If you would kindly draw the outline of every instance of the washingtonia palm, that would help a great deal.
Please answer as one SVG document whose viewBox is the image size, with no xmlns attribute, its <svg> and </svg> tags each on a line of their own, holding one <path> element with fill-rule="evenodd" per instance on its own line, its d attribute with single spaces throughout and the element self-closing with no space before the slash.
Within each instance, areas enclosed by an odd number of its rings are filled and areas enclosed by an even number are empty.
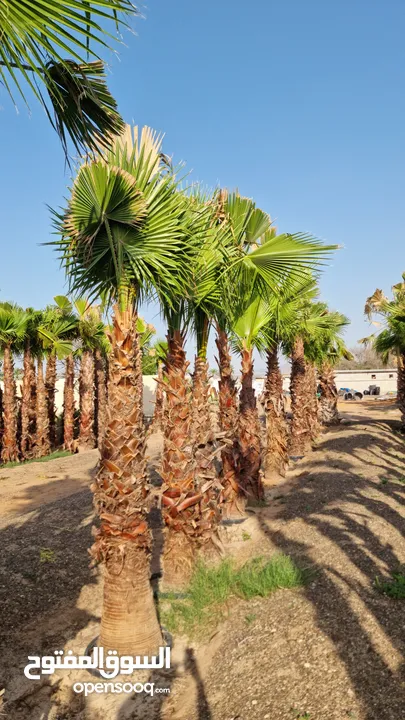
<svg viewBox="0 0 405 720">
<path fill-rule="evenodd" d="M 308 297 L 304 294 L 299 305 L 296 310 L 295 318 L 288 335 L 283 342 L 283 350 L 291 359 L 290 391 L 291 395 L 291 408 L 292 416 L 289 437 L 289 455 L 294 456 L 301 456 L 309 449 L 318 432 L 318 409 L 316 393 L 317 387 L 314 360 L 311 356 L 311 344 L 319 330 L 330 328 L 333 324 L 333 320 L 325 303 L 319 302 L 314 302 L 310 292 Z"/>
<path fill-rule="evenodd" d="M 231 252 L 228 266 L 221 276 L 222 307 L 226 311 L 217 313 L 217 323 L 220 361 L 220 396 L 219 400 L 222 422 L 231 434 L 237 412 L 235 387 L 232 377 L 227 346 L 227 323 L 226 316 L 234 304 L 234 287 L 252 286 L 251 292 L 273 301 L 280 296 L 281 288 L 293 297 L 297 286 L 302 286 L 307 280 L 309 271 L 318 269 L 325 258 L 336 246 L 325 246 L 313 237 L 303 234 L 277 234 L 268 215 L 255 205 L 251 199 L 223 190 L 218 193 L 218 215 L 220 223 L 228 225 L 231 238 Z M 238 440 L 229 443 L 224 458 L 227 470 L 223 478 L 225 485 L 224 494 L 235 508 L 241 485 L 238 475 Z M 273 338 L 272 345 L 271 366 L 274 371 L 277 388 L 266 387 L 268 391 L 280 394 L 282 388 Z M 283 435 L 279 442 L 285 445 L 285 433 L 278 433 Z M 275 327 L 270 334 L 275 339 Z M 273 303 L 273 318 L 276 311 Z"/>
<path fill-rule="evenodd" d="M 282 344 L 287 341 L 296 321 L 297 312 L 302 304 L 304 296 L 307 300 L 317 295 L 316 283 L 311 273 L 303 269 L 301 276 L 286 276 L 277 293 L 271 297 L 271 319 L 266 333 L 272 342 L 266 347 L 267 369 L 264 391 L 264 401 L 266 416 L 266 470 L 270 472 L 274 471 L 284 476 L 288 463 L 288 430 L 284 408 L 283 380 L 279 365 L 278 355 Z"/>
<path fill-rule="evenodd" d="M 3 416 L 4 430 L 2 440 L 1 458 L 3 462 L 19 461 L 19 452 L 17 440 L 17 410 L 16 387 L 14 376 L 14 353 L 21 352 L 27 330 L 28 316 L 21 308 L 12 303 L 4 302 L 0 304 L 0 347 L 3 357 L 3 376 L 4 380 L 3 405 Z"/>
<path fill-rule="evenodd" d="M 319 406 L 319 418 L 322 424 L 326 426 L 338 424 L 340 419 L 337 407 L 338 394 L 333 370 L 341 358 L 352 360 L 352 355 L 347 349 L 341 336 L 344 329 L 349 323 L 348 318 L 337 312 L 328 312 L 330 324 L 328 328 L 319 328 L 314 334 L 307 346 L 306 351 L 307 358 L 311 359 L 316 366 L 318 373 L 317 383 L 320 389 Z"/>
<path fill-rule="evenodd" d="M 241 301 L 236 310 L 232 331 L 235 346 L 241 354 L 241 387 L 239 399 L 239 424 L 238 428 L 240 452 L 239 473 L 240 484 L 247 498 L 261 500 L 263 496 L 262 474 L 261 470 L 262 462 L 261 428 L 253 382 L 254 361 L 253 356 L 254 349 L 263 350 L 269 342 L 266 332 L 271 316 L 271 311 L 268 300 L 261 297 L 247 286 L 245 296 Z"/>
<path fill-rule="evenodd" d="M 48 307 L 38 315 L 37 334 L 37 352 L 38 362 L 36 397 L 36 427 L 35 456 L 40 457 L 47 455 L 55 444 L 55 400 L 56 366 L 57 359 L 65 359 L 72 351 L 72 341 L 76 333 L 76 318 L 70 313 L 65 313 L 56 305 Z M 43 366 L 43 359 L 47 360 L 46 372 L 44 377 Z"/>
<path fill-rule="evenodd" d="M 23 360 L 23 378 L 21 392 L 21 430 L 20 447 L 22 459 L 29 459 L 33 457 L 35 444 L 36 432 L 36 372 L 35 359 L 37 355 L 38 347 L 38 342 L 37 327 L 40 317 L 40 313 L 31 308 L 26 311 L 28 317 L 26 334 L 24 339 Z"/>
<path fill-rule="evenodd" d="M 100 641 L 103 647 L 117 650 L 121 655 L 155 651 L 162 639 L 149 580 L 149 556 L 151 537 L 147 516 L 151 499 L 146 467 L 142 397 L 141 359 L 137 326 L 137 304 L 142 293 L 158 282 L 162 290 L 173 283 L 173 275 L 181 256 L 183 237 L 181 222 L 182 197 L 176 192 L 176 179 L 161 154 L 161 138 L 145 127 L 141 133 L 128 127 L 125 134 L 114 143 L 111 153 L 79 169 L 67 208 L 57 219 L 61 239 L 58 244 L 73 290 L 91 297 L 104 297 L 113 303 L 107 422 L 100 464 L 93 487 L 95 505 L 100 521 L 92 551 L 94 559 L 105 563 L 104 597 Z"/>
<path fill-rule="evenodd" d="M 209 204 L 200 202 L 198 197 L 188 195 L 184 208 L 184 224 L 187 235 L 187 259 L 178 270 L 178 290 L 168 298 L 161 298 L 163 311 L 168 327 L 168 351 L 164 367 L 166 402 L 162 472 L 163 484 L 163 513 L 167 529 L 163 562 L 165 584 L 169 587 L 180 586 L 184 584 L 191 572 L 200 546 L 212 544 L 219 517 L 217 500 L 218 484 L 212 462 L 213 451 L 211 430 L 204 421 L 208 411 L 207 404 L 206 346 L 209 320 L 203 301 L 207 296 L 210 279 L 210 268 L 213 261 L 211 238 L 215 208 Z M 194 328 L 198 338 L 198 348 L 201 364 L 197 360 L 194 377 L 194 413 L 192 393 L 188 378 L 188 365 L 184 348 L 186 333 Z M 195 411 L 196 405 L 202 410 L 202 417 L 197 420 Z"/>
<path fill-rule="evenodd" d="M 138 13 L 130 0 L 2 0 L 0 8 L 1 41 L 0 46 L 0 80 L 14 102 L 16 92 L 26 103 L 26 86 L 30 89 L 43 106 L 51 123 L 57 132 L 67 157 L 67 141 L 69 136 L 77 151 L 95 150 L 109 142 L 109 136 L 122 130 L 123 122 L 117 110 L 116 102 L 110 93 L 105 82 L 104 65 L 95 49 L 107 50 L 112 39 L 109 29 L 112 23 L 117 29 L 125 27 L 127 17 Z"/>
</svg>

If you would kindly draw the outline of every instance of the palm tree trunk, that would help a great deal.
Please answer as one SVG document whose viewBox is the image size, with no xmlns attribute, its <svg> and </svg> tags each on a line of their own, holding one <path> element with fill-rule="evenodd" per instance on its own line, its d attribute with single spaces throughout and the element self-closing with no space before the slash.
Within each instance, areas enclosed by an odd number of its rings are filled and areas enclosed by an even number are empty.
<svg viewBox="0 0 405 720">
<path fill-rule="evenodd" d="M 64 450 L 73 451 L 74 431 L 74 359 L 71 353 L 66 359 L 65 379 L 64 388 L 64 406 L 63 417 L 64 439 Z"/>
<path fill-rule="evenodd" d="M 95 446 L 95 441 L 93 428 L 94 420 L 94 362 L 93 353 L 89 350 L 83 350 L 81 361 L 79 383 L 80 405 L 80 416 L 79 445 L 83 448 L 92 450 Z"/>
<path fill-rule="evenodd" d="M 233 377 L 228 335 L 218 327 L 216 342 L 218 353 L 218 364 L 220 376 L 219 385 L 219 407 L 220 429 L 225 434 L 224 441 L 224 446 L 221 452 L 222 468 L 221 480 L 222 488 L 220 499 L 220 504 L 224 520 L 236 519 L 244 516 L 246 501 L 246 494 L 241 484 L 239 475 L 240 453 L 241 455 L 238 433 L 238 401 L 236 383 Z"/>
<path fill-rule="evenodd" d="M 405 354 L 403 354 L 398 357 L 397 376 L 397 403 L 401 413 L 401 428 L 402 432 L 405 432 Z"/>
<path fill-rule="evenodd" d="M 94 354 L 95 370 L 95 426 L 97 441 L 97 447 L 101 450 L 105 431 L 106 415 L 107 401 L 106 386 L 104 364 L 104 360 L 100 350 L 96 349 Z"/>
<path fill-rule="evenodd" d="M 308 395 L 308 377 L 306 371 L 306 363 L 304 353 L 304 344 L 302 338 L 297 338 L 293 346 L 291 360 L 292 360 L 290 382 L 291 404 L 292 419 L 291 421 L 289 441 L 289 452 L 290 456 L 303 456 L 311 444 L 311 434 L 309 429 L 308 414 L 311 403 L 311 399 Z"/>
<path fill-rule="evenodd" d="M 206 482 L 214 480 L 216 476 L 214 461 L 215 452 L 213 427 L 210 412 L 210 405 L 209 396 L 210 388 L 208 376 L 208 363 L 204 358 L 196 356 L 193 377 L 192 399 L 193 419 L 193 437 L 195 448 L 196 472 L 196 481 L 199 488 Z"/>
<path fill-rule="evenodd" d="M 288 464 L 288 436 L 284 405 L 283 380 L 279 365 L 278 356 L 278 347 L 276 346 L 272 349 L 267 350 L 267 370 L 264 393 L 265 399 L 266 425 L 267 444 L 266 453 L 266 470 L 269 472 L 275 471 L 284 478 Z"/>
<path fill-rule="evenodd" d="M 136 329 L 136 316 L 131 309 L 124 311 L 115 306 L 112 335 L 112 350 L 109 367 L 109 389 L 106 430 L 102 447 L 100 464 L 93 487 L 95 507 L 101 521 L 92 550 L 94 559 L 105 563 L 103 606 L 100 639 L 100 644 L 105 650 L 112 649 L 117 651 L 119 655 L 154 654 L 162 643 L 162 637 L 158 621 L 151 587 L 148 555 L 150 550 L 151 536 L 147 521 L 150 492 L 147 476 L 145 452 L 146 443 L 143 415 L 142 401 L 139 390 L 139 365 L 137 355 L 139 347 L 135 341 Z"/>
<path fill-rule="evenodd" d="M 314 441 L 318 436 L 320 431 L 319 418 L 319 408 L 317 394 L 317 390 L 318 386 L 316 369 L 313 363 L 306 361 L 306 371 L 308 390 L 308 402 L 309 400 L 308 419 L 309 431 L 311 436 L 311 440 Z"/>
<path fill-rule="evenodd" d="M 50 453 L 49 424 L 49 419 L 47 397 L 44 379 L 43 368 L 43 361 L 40 357 L 38 360 L 36 401 L 36 411 L 37 423 L 36 432 L 35 453 L 36 457 L 43 457 Z"/>
<path fill-rule="evenodd" d="M 30 396 L 30 420 L 29 433 L 31 437 L 32 449 L 32 453 L 34 453 L 36 433 L 36 427 L 37 423 L 36 419 L 37 377 L 36 365 L 34 356 L 31 353 L 31 360 L 30 362 L 31 366 L 30 379 L 31 383 Z"/>
<path fill-rule="evenodd" d="M 242 360 L 239 423 L 239 433 L 241 452 L 241 482 L 248 495 L 261 501 L 264 497 L 264 492 L 261 477 L 261 430 L 255 394 L 253 387 L 253 351 L 245 348 L 241 352 Z"/>
<path fill-rule="evenodd" d="M 156 382 L 155 401 L 154 411 L 152 421 L 149 427 L 149 434 L 163 430 L 164 420 L 164 414 L 165 410 L 164 403 L 164 396 L 165 398 L 163 383 L 163 365 L 160 361 L 158 365 L 158 370 Z"/>
<path fill-rule="evenodd" d="M 337 409 L 338 393 L 335 381 L 334 371 L 330 364 L 324 363 L 320 369 L 319 378 L 320 392 L 319 411 L 319 415 L 321 423 L 326 426 L 335 425 L 340 423 L 340 417 Z"/>
<path fill-rule="evenodd" d="M 12 353 L 10 345 L 5 345 L 4 349 L 3 360 L 4 394 L 3 392 L 3 418 L 4 424 L 3 445 L 1 455 L 2 462 L 9 462 L 18 461 L 17 428 L 17 413 L 16 386 L 14 378 L 14 366 Z"/>
<path fill-rule="evenodd" d="M 23 361 L 23 378 L 21 398 L 21 454 L 24 459 L 30 459 L 33 455 L 33 450 L 35 439 L 35 427 L 33 428 L 32 388 L 33 382 L 32 376 L 33 368 L 35 373 L 35 367 L 31 352 L 30 341 L 28 338 L 25 342 Z M 34 375 L 34 384 L 35 382 L 35 374 Z"/>
<path fill-rule="evenodd" d="M 46 367 L 45 382 L 45 386 L 47 402 L 48 419 L 49 429 L 49 439 L 51 448 L 55 448 L 56 436 L 56 422 L 55 399 L 56 371 L 56 356 L 52 354 L 48 358 Z"/>
<path fill-rule="evenodd" d="M 192 411 L 190 386 L 186 376 L 188 365 L 184 348 L 184 339 L 180 331 L 176 330 L 168 335 L 168 348 L 164 371 L 166 378 L 166 412 L 164 432 L 164 443 L 162 465 L 163 493 L 162 497 L 163 515 L 167 530 L 165 540 L 163 563 L 164 586 L 175 588 L 182 587 L 188 580 L 192 572 L 195 560 L 195 540 L 197 536 L 200 511 L 200 502 L 204 496 L 196 489 L 194 451 L 192 439 Z"/>
</svg>

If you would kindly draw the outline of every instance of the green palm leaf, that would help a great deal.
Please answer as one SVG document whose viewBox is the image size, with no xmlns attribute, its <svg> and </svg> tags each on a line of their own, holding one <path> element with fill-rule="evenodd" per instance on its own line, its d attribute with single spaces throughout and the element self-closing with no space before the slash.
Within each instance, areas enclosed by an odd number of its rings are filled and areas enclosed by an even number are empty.
<svg viewBox="0 0 405 720">
<path fill-rule="evenodd" d="M 0 55 L 0 80 L 14 102 L 15 89 L 26 103 L 24 84 L 28 86 L 44 107 L 63 144 L 64 150 L 67 156 L 67 135 L 71 138 L 76 150 L 95 150 L 107 141 L 109 134 L 119 132 L 123 124 L 115 103 L 105 83 L 104 67 L 94 47 L 109 48 L 112 37 L 107 28 L 111 20 L 117 27 L 126 26 L 125 18 L 138 12 L 130 0 L 1 0 L 0 5 L 0 24 L 1 32 Z M 47 90 L 50 104 L 43 98 L 42 85 Z M 88 61 L 90 55 L 93 62 Z"/>
<path fill-rule="evenodd" d="M 185 199 L 177 190 L 177 179 L 161 155 L 161 138 L 148 129 L 141 133 L 128 127 L 124 135 L 114 141 L 112 150 L 102 158 L 82 166 L 74 183 L 69 204 L 64 212 L 54 214 L 56 228 L 60 238 L 55 243 L 70 279 L 71 291 L 85 294 L 90 300 L 98 296 L 117 299 L 132 293 L 148 292 L 156 282 L 162 289 L 173 286 L 174 272 L 180 263 L 176 253 L 181 251 L 184 234 L 182 218 Z"/>
<path fill-rule="evenodd" d="M 270 232 L 265 235 L 263 244 L 247 254 L 243 261 L 245 266 L 256 270 L 258 274 L 275 293 L 283 280 L 290 280 L 296 277 L 304 277 L 308 269 L 317 269 L 333 251 L 337 249 L 337 245 L 325 245 L 310 235 L 304 233 L 288 234 L 283 234 L 275 236 Z"/>
</svg>

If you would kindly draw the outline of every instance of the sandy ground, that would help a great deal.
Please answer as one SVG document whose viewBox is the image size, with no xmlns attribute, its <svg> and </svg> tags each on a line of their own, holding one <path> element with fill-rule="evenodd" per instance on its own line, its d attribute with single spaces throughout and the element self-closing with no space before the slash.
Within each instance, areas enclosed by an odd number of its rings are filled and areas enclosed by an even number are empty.
<svg viewBox="0 0 405 720">
<path fill-rule="evenodd" d="M 256 510 L 243 525 L 223 532 L 229 552 L 240 558 L 283 551 L 291 555 L 297 563 L 313 572 L 311 581 L 304 589 L 279 591 L 267 598 L 232 603 L 220 628 L 196 643 L 180 637 L 175 645 L 173 671 L 149 679 L 170 690 L 170 696 L 92 696 L 85 701 L 71 692 L 71 685 L 82 678 L 71 675 L 38 682 L 26 681 L 22 671 L 28 654 L 44 654 L 61 648 L 82 652 L 98 631 L 101 597 L 100 571 L 89 569 L 87 550 L 91 542 L 92 506 L 88 486 L 97 458 L 96 452 L 0 472 L 0 497 L 2 501 L 0 578 L 1 618 L 1 663 L 4 717 L 14 719 L 143 720 L 292 720 L 299 717 L 306 720 L 403 720 L 405 716 L 405 603 L 379 595 L 374 586 L 375 576 L 384 577 L 405 563 L 404 520 L 405 476 L 404 438 L 397 433 L 399 415 L 392 403 L 375 402 L 343 404 L 344 418 L 342 425 L 322 435 L 313 452 L 292 466 L 285 481 L 267 484 L 267 506 Z M 158 462 L 160 440 L 153 436 L 149 452 L 152 466 Z"/>
</svg>

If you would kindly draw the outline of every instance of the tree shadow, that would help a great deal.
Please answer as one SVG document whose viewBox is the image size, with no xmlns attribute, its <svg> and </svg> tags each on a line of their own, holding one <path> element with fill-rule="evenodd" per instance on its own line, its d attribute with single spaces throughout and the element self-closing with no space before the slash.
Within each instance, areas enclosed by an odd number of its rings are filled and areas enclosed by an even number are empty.
<svg viewBox="0 0 405 720">
<path fill-rule="evenodd" d="M 374 584 L 375 577 L 388 576 L 405 562 L 405 545 L 403 540 L 404 518 L 401 508 L 405 497 L 405 488 L 392 481 L 380 487 L 378 478 L 367 478 L 358 474 L 359 467 L 349 462 L 358 447 L 365 448 L 378 444 L 384 459 L 383 470 L 394 479 L 401 474 L 401 468 L 393 468 L 385 450 L 395 447 L 399 441 L 388 434 L 390 429 L 385 422 L 379 429 L 387 434 L 375 438 L 374 429 L 376 424 L 361 416 L 360 425 L 370 425 L 370 431 L 357 431 L 350 440 L 336 435 L 336 431 L 328 434 L 321 442 L 319 449 L 330 451 L 323 462 L 315 452 L 302 462 L 303 471 L 276 518 L 266 517 L 266 511 L 262 512 L 259 522 L 264 533 L 280 551 L 292 555 L 299 565 L 316 570 L 313 578 L 303 592 L 314 607 L 318 628 L 333 641 L 337 653 L 345 665 L 357 697 L 363 705 L 367 720 L 398 720 L 405 715 L 405 664 L 400 658 L 404 648 L 405 604 L 380 595 Z M 405 457 L 402 463 L 402 475 L 405 475 Z M 333 452 L 345 455 L 334 459 Z"/>
<path fill-rule="evenodd" d="M 169 697 L 174 682 L 178 675 L 178 667 L 175 663 L 168 672 L 156 671 L 152 672 L 147 682 L 155 685 L 155 694 L 151 697 L 133 694 L 121 706 L 116 716 L 116 720 L 128 720 L 142 718 L 149 720 L 161 720 L 165 702 Z M 192 716 L 202 720 L 212 720 L 213 717 L 207 697 L 204 684 L 193 648 L 187 647 L 184 652 L 184 669 L 194 681 L 196 688 L 196 713 Z M 167 692 L 156 692 L 156 688 L 164 688 Z M 166 711 L 165 718 L 169 717 Z"/>
<path fill-rule="evenodd" d="M 56 649 L 61 649 L 92 621 L 98 622 L 100 618 L 89 609 L 83 609 L 77 606 L 79 597 L 84 587 L 96 585 L 98 581 L 98 571 L 90 569 L 88 549 L 92 543 L 91 530 L 93 516 L 91 491 L 83 490 L 29 512 L 27 504 L 25 513 L 8 519 L 8 525 L 0 530 L 0 542 L 2 549 L 0 560 L 0 604 L 2 608 L 0 627 L 0 645 L 2 649 L 0 660 L 1 687 L 7 688 L 4 698 L 5 707 L 9 713 L 21 694 L 28 697 L 37 693 L 44 695 L 43 682 L 26 680 L 22 670 L 28 662 L 28 655 L 53 654 Z M 22 699 L 22 707 L 31 708 L 26 718 L 47 717 L 45 700 L 40 702 L 38 709 L 26 699 Z M 43 484 L 43 491 L 46 497 L 47 485 Z M 51 705 L 49 689 L 49 712 Z"/>
</svg>

